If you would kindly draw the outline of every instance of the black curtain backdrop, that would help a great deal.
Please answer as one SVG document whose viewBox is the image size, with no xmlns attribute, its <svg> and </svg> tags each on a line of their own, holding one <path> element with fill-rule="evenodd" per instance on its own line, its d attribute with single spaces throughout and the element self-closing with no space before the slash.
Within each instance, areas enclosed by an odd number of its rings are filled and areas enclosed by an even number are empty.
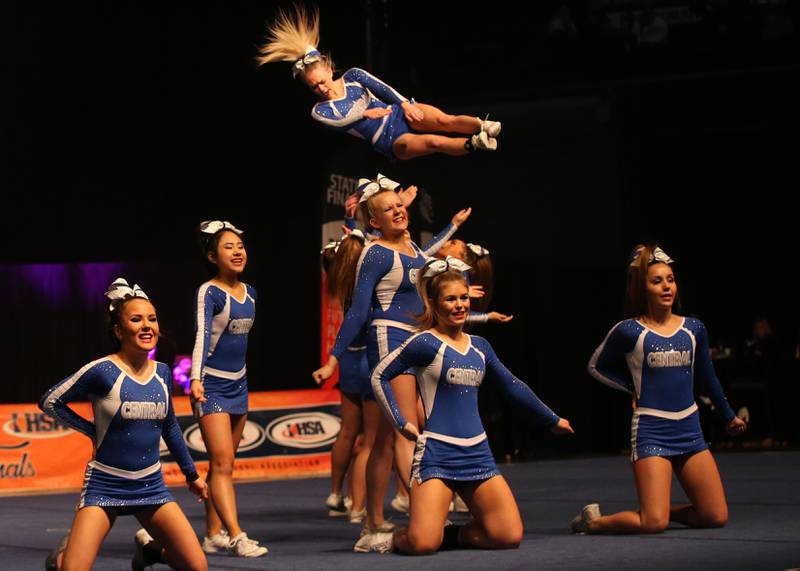
<svg viewBox="0 0 800 571">
<path fill-rule="evenodd" d="M 587 378 L 584 364 L 621 313 L 625 260 L 635 242 L 658 239 L 674 259 L 685 311 L 706 321 L 714 343 L 737 345 L 749 334 L 754 317 L 767 314 L 789 346 L 795 342 L 799 318 L 793 276 L 798 257 L 796 190 L 800 181 L 800 127 L 797 37 L 765 40 L 757 9 L 701 13 L 700 27 L 672 24 L 670 44 L 664 50 L 644 51 L 600 34 L 600 18 L 613 9 L 572 6 L 580 39 L 566 45 L 547 38 L 547 24 L 559 3 L 543 3 L 523 19 L 511 3 L 496 6 L 413 2 L 322 2 L 322 47 L 331 50 L 339 68 L 366 66 L 406 95 L 453 111 L 503 120 L 500 152 L 462 158 L 432 157 L 391 164 L 354 137 L 323 130 L 309 118 L 312 95 L 291 79 L 287 64 L 256 68 L 252 60 L 264 26 L 285 3 L 212 1 L 200 3 L 96 2 L 68 4 L 5 3 L 1 15 L 0 181 L 5 247 L 0 252 L 0 298 L 9 321 L 2 329 L 3 401 L 35 401 L 45 389 L 106 350 L 101 295 L 89 299 L 82 288 L 81 264 L 105 264 L 143 287 L 155 301 L 168 339 L 164 354 L 191 352 L 193 291 L 207 277 L 193 238 L 201 219 L 227 219 L 244 229 L 251 260 L 244 278 L 259 290 L 257 323 L 250 337 L 249 372 L 252 389 L 313 388 L 310 372 L 318 365 L 320 200 L 330 172 L 372 177 L 378 171 L 404 183 L 421 185 L 435 198 L 435 228 L 443 227 L 458 208 L 473 206 L 474 214 L 458 235 L 491 249 L 496 268 L 495 309 L 516 315 L 512 324 L 481 328 L 506 364 L 582 432 L 565 447 L 613 450 L 625 446 L 628 401 Z M 62 273 L 49 274 L 67 294 L 56 303 L 28 281 L 32 264 L 64 264 Z M 500 431 L 513 413 L 486 396 Z M 521 436 L 505 435 L 500 446 L 512 453 Z"/>
</svg>

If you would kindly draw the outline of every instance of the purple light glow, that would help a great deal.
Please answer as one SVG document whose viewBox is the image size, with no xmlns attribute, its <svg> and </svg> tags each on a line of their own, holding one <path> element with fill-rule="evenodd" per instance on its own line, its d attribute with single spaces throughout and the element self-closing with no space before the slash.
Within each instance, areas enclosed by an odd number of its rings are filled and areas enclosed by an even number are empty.
<svg viewBox="0 0 800 571">
<path fill-rule="evenodd" d="M 122 274 L 125 267 L 123 263 L 106 263 L 60 264 L 28 264 L 12 266 L 12 273 L 16 273 L 23 282 L 41 298 L 42 303 L 55 308 L 64 307 L 68 305 L 79 305 L 85 308 L 94 308 L 101 301 L 108 285 L 117 277 Z"/>
<path fill-rule="evenodd" d="M 81 291 L 83 295 L 84 303 L 90 306 L 96 303 L 98 299 L 104 299 L 104 295 L 112 281 L 118 277 L 121 277 L 124 272 L 125 265 L 121 263 L 86 263 L 77 265 L 77 269 L 80 274 L 81 287 Z"/>
<path fill-rule="evenodd" d="M 173 374 L 174 384 L 181 387 L 185 395 L 190 393 L 190 380 L 189 375 L 191 371 L 192 362 L 190 355 L 177 355 L 175 358 L 175 365 L 173 369 Z"/>
<path fill-rule="evenodd" d="M 32 264 L 17 266 L 21 275 L 30 288 L 38 292 L 46 304 L 52 307 L 62 307 L 66 304 L 70 296 L 70 283 L 69 268 L 68 264 Z"/>
</svg>

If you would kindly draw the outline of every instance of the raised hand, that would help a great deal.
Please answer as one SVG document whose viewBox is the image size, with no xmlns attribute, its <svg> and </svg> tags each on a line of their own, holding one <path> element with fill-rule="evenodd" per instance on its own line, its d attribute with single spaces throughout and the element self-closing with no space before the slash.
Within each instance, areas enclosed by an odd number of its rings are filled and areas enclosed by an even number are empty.
<svg viewBox="0 0 800 571">
<path fill-rule="evenodd" d="M 418 189 L 414 184 L 406 188 L 402 188 L 398 193 L 398 196 L 403 204 L 403 205 L 407 207 L 413 202 L 417 195 Z"/>
<path fill-rule="evenodd" d="M 463 209 L 456 213 L 451 220 L 453 224 L 458 227 L 464 223 L 468 219 L 471 214 L 472 210 L 470 206 L 469 208 Z"/>
<path fill-rule="evenodd" d="M 571 426 L 568 420 L 564 418 L 560 418 L 558 423 L 550 427 L 550 431 L 554 434 L 558 435 L 569 434 L 573 434 L 574 430 Z"/>
</svg>

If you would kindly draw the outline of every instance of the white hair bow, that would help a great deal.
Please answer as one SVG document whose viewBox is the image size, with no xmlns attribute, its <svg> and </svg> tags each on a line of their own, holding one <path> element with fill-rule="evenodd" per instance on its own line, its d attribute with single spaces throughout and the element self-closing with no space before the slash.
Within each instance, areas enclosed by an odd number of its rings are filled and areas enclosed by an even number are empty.
<svg viewBox="0 0 800 571">
<path fill-rule="evenodd" d="M 423 278 L 430 278 L 450 270 L 454 270 L 460 272 L 465 272 L 470 270 L 472 267 L 461 260 L 452 256 L 447 256 L 446 260 L 436 259 L 432 259 L 428 261 L 423 269 Z"/>
<path fill-rule="evenodd" d="M 366 240 L 366 237 L 364 233 L 361 229 L 356 228 L 351 231 L 347 236 L 351 237 L 352 238 L 356 238 L 363 242 L 367 241 Z"/>
<path fill-rule="evenodd" d="M 489 250 L 477 244 L 467 243 L 466 245 L 472 252 L 472 253 L 478 257 L 480 257 L 490 254 Z"/>
<path fill-rule="evenodd" d="M 365 202 L 374 194 L 383 189 L 394 190 L 398 188 L 400 184 L 378 173 L 376 179 L 372 180 L 364 178 L 359 179 L 357 191 L 360 195 L 359 203 Z"/>
<path fill-rule="evenodd" d="M 320 254 L 322 254 L 326 252 L 326 251 L 330 249 L 334 249 L 334 253 L 336 253 L 342 241 L 338 240 L 331 240 L 321 249 Z"/>
<path fill-rule="evenodd" d="M 239 235 L 243 234 L 243 231 L 237 228 L 231 223 L 227 221 L 214 220 L 210 221 L 203 221 L 200 226 L 200 231 L 205 234 L 213 235 L 222 230 L 229 230 Z"/>
<path fill-rule="evenodd" d="M 310 64 L 319 61 L 324 57 L 322 55 L 315 46 L 308 45 L 304 54 L 301 58 L 297 59 L 292 67 L 292 73 L 294 79 L 299 74 L 304 71 L 305 67 Z"/>
<path fill-rule="evenodd" d="M 675 261 L 667 255 L 660 247 L 656 246 L 654 250 L 651 253 L 648 260 L 648 264 L 659 263 L 671 264 Z M 629 264 L 631 266 L 635 266 L 642 253 L 643 247 L 637 249 L 631 254 L 631 258 Z"/>
<path fill-rule="evenodd" d="M 118 299 L 137 298 L 149 299 L 143 290 L 135 283 L 132 288 L 124 278 L 117 278 L 109 287 L 105 295 L 112 302 L 108 309 L 113 310 L 113 302 Z"/>
</svg>

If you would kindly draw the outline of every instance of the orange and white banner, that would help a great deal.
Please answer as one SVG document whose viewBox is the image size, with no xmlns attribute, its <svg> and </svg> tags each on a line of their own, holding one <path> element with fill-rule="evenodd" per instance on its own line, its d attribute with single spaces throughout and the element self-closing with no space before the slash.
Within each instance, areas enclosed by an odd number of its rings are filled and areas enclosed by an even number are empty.
<svg viewBox="0 0 800 571">
<path fill-rule="evenodd" d="M 334 346 L 338 332 L 343 320 L 343 311 L 341 305 L 330 300 L 326 294 L 326 274 L 322 271 L 321 279 L 321 365 L 327 363 L 330 354 Z M 333 375 L 324 382 L 321 387 L 323 389 L 331 389 L 338 383 L 338 366 Z"/>
<path fill-rule="evenodd" d="M 337 390 L 299 390 L 250 393 L 248 418 L 235 463 L 234 479 L 240 481 L 329 475 L 330 471 L 330 449 L 340 429 L 339 407 L 340 396 Z M 82 486 L 85 467 L 91 456 L 91 443 L 85 436 L 70 429 L 42 412 L 33 404 L 0 405 L 0 494 L 77 490 Z M 208 468 L 208 459 L 197 422 L 192 416 L 188 397 L 174 397 L 175 411 L 187 445 L 200 473 L 205 475 Z M 168 485 L 179 485 L 186 481 L 162 443 L 163 472 Z M 93 418 L 89 403 L 72 403 L 70 407 L 87 419 Z"/>
</svg>

